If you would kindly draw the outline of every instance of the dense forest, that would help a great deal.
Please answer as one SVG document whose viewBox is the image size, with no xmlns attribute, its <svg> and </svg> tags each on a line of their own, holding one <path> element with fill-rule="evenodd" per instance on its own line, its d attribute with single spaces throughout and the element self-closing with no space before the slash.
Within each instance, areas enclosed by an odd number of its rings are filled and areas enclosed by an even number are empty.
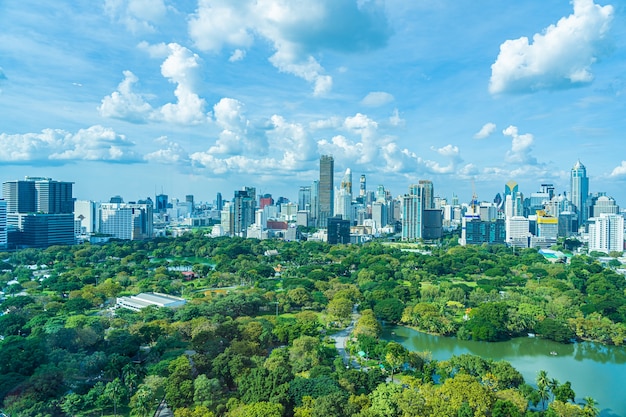
<svg viewBox="0 0 626 417">
<path fill-rule="evenodd" d="M 292 242 L 231 238 L 208 239 L 200 232 L 142 242 L 119 241 L 101 245 L 29 249 L 0 254 L 0 286 L 6 294 L 0 306 L 0 394 L 3 412 L 11 416 L 151 416 L 163 400 L 177 416 L 325 416 L 593 416 L 599 413 L 592 398 L 576 405 L 570 382 L 560 383 L 540 372 L 536 381 L 526 381 L 510 364 L 464 355 L 440 362 L 430 359 L 428 352 L 409 352 L 399 344 L 380 340 L 381 323 L 403 324 L 425 332 L 467 339 L 497 341 L 531 333 L 563 343 L 584 340 L 621 345 L 626 337 L 626 279 L 588 255 L 574 255 L 569 263 L 550 263 L 532 249 L 515 252 L 504 246 L 460 247 L 446 244 L 430 247 L 377 243 L 332 246 L 318 242 Z M 185 297 L 187 304 L 177 309 L 147 307 L 138 312 L 114 308 L 116 296 L 155 292 Z M 346 327 L 353 319 L 357 319 L 347 345 L 354 354 L 346 366 L 336 349 L 333 335 Z M 355 352 L 368 352 L 361 358 Z"/>
</svg>

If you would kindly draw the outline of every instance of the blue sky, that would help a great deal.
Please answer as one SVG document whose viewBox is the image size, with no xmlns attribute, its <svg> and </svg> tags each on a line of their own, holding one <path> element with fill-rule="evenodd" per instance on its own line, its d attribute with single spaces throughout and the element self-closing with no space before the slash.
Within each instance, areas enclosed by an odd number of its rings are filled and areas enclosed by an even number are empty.
<svg viewBox="0 0 626 417">
<path fill-rule="evenodd" d="M 228 199 L 236 188 L 255 186 L 259 192 L 296 199 L 299 185 L 307 185 L 318 176 L 319 155 L 333 154 L 338 182 L 346 168 L 352 168 L 355 183 L 365 173 L 370 190 L 383 183 L 394 195 L 405 193 L 409 184 L 421 179 L 432 179 L 437 195 L 470 200 L 473 185 L 480 199 L 489 200 L 512 178 L 526 195 L 539 189 L 541 182 L 555 183 L 558 192 L 569 191 L 569 171 L 579 157 L 588 169 L 591 192 L 605 191 L 626 206 L 626 4 L 617 1 L 567 0 L 486 1 L 482 0 L 186 0 L 22 1 L 0 3 L 0 180 L 5 181 L 35 175 L 75 182 L 76 198 L 104 200 L 117 193 L 130 201 L 163 192 L 175 198 L 194 193 L 197 200 L 212 201 L 218 190 Z"/>
</svg>

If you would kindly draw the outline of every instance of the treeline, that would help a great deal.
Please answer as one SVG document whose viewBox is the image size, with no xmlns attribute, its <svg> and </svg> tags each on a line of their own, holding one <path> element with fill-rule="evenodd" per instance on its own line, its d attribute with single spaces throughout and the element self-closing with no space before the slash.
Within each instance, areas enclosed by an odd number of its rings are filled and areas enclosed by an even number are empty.
<svg viewBox="0 0 626 417">
<path fill-rule="evenodd" d="M 374 242 L 363 246 L 331 246 L 317 242 L 258 241 L 233 238 L 208 239 L 200 234 L 189 234 L 178 238 L 27 250 L 2 254 L 0 285 L 8 295 L 0 306 L 0 395 L 6 413 L 23 416 L 151 415 L 163 397 L 179 416 L 293 416 L 529 415 L 529 403 L 546 414 L 564 410 L 584 412 L 559 383 L 544 391 L 532 389 L 510 365 L 484 363 L 478 358 L 465 358 L 437 363 L 424 354 L 406 352 L 397 344 L 379 341 L 379 323 L 405 323 L 424 331 L 479 340 L 501 340 L 530 332 L 564 342 L 577 338 L 617 344 L 624 343 L 626 310 L 625 278 L 585 256 L 575 256 L 570 264 L 549 264 L 533 249 L 514 253 L 504 247 L 438 247 L 424 254 Z M 363 313 L 354 333 L 354 348 L 368 352 L 367 371 L 346 368 L 328 335 L 349 322 L 355 303 Z M 178 310 L 147 308 L 137 313 L 125 310 L 110 311 L 116 296 L 153 291 L 185 296 L 190 301 Z M 407 378 L 403 385 L 384 381 L 401 373 Z M 189 281 L 180 269 L 192 270 L 196 276 Z"/>
</svg>

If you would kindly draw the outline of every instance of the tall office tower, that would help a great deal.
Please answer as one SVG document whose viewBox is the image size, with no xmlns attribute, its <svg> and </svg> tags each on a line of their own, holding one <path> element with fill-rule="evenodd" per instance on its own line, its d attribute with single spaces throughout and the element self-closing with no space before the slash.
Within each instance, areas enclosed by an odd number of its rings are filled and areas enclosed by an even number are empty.
<svg viewBox="0 0 626 417">
<path fill-rule="evenodd" d="M 5 249 L 8 247 L 7 222 L 7 205 L 5 200 L 0 199 L 0 249 Z"/>
<path fill-rule="evenodd" d="M 341 188 L 338 192 L 335 203 L 335 209 L 334 211 L 336 215 L 340 215 L 344 220 L 352 220 L 352 195 L 345 190 L 347 189 Z"/>
<path fill-rule="evenodd" d="M 518 185 L 515 181 L 511 180 L 505 184 L 504 190 L 504 194 L 503 199 L 506 200 L 506 196 L 509 195 L 513 196 L 513 198 L 514 198 L 518 191 Z"/>
<path fill-rule="evenodd" d="M 141 201 L 125 203 L 100 203 L 99 226 L 99 233 L 106 234 L 118 239 L 131 240 L 145 240 L 153 237 L 153 204 L 149 201 Z"/>
<path fill-rule="evenodd" d="M 10 181 L 3 183 L 3 193 L 7 208 L 7 225 L 12 229 L 10 245 L 18 247 L 45 247 L 56 244 L 75 244 L 74 217 L 74 200 L 72 196 L 72 187 L 73 183 L 56 181 L 49 178 L 37 177 L 26 177 L 25 180 Z"/>
<path fill-rule="evenodd" d="M 624 217 L 617 214 L 609 214 L 603 213 L 598 217 L 589 218 L 589 251 L 596 251 L 608 254 L 613 251 L 624 252 Z"/>
<path fill-rule="evenodd" d="M 155 196 L 155 209 L 157 213 L 164 213 L 167 211 L 168 205 L 168 195 L 162 194 L 160 194 Z M 111 201 L 114 202 L 118 202 L 116 201 Z M 120 203 L 123 201 L 119 201 Z"/>
<path fill-rule="evenodd" d="M 298 210 L 301 211 L 307 210 L 311 210 L 311 186 L 300 186 L 298 194 Z"/>
<path fill-rule="evenodd" d="M 216 205 L 215 209 L 219 211 L 223 210 L 224 206 L 222 196 L 220 192 L 218 192 L 216 196 Z"/>
<path fill-rule="evenodd" d="M 236 236 L 246 237 L 248 227 L 254 223 L 255 219 L 256 201 L 255 202 L 256 189 L 252 187 L 245 187 L 244 189 L 235 191 L 233 203 L 233 227 L 232 234 Z"/>
<path fill-rule="evenodd" d="M 322 155 L 320 159 L 319 199 L 319 210 L 317 220 L 317 226 L 323 228 L 327 227 L 327 219 L 334 216 L 334 158 L 329 155 Z"/>
<path fill-rule="evenodd" d="M 376 191 L 375 195 L 375 199 L 374 201 L 378 202 L 382 202 L 386 201 L 386 194 L 385 189 L 383 185 L 378 185 Z"/>
<path fill-rule="evenodd" d="M 319 180 L 313 180 L 311 187 L 311 209 L 310 224 L 314 226 L 318 225 L 317 220 L 319 216 Z"/>
<path fill-rule="evenodd" d="M 347 168 L 345 173 L 342 179 L 340 186 L 341 189 L 346 191 L 348 195 L 349 194 L 352 195 L 352 173 L 350 168 Z"/>
<path fill-rule="evenodd" d="M 360 177 L 360 182 L 359 197 L 360 197 L 364 198 L 366 195 L 366 177 L 363 173 Z"/>
<path fill-rule="evenodd" d="M 589 192 L 589 179 L 588 179 L 585 166 L 578 160 L 571 170 L 571 183 L 570 194 L 571 200 L 579 216 L 579 223 L 580 225 L 584 224 L 589 216 L 587 205 L 587 200 Z"/>
<path fill-rule="evenodd" d="M 373 233 L 379 233 L 380 229 L 388 224 L 388 215 L 387 204 L 384 202 L 374 202 L 371 207 L 372 211 L 372 215 L 371 215 L 373 226 Z"/>
<path fill-rule="evenodd" d="M 407 241 L 420 239 L 422 236 L 422 226 L 423 206 L 422 197 L 419 193 L 419 187 L 416 183 L 409 186 L 409 194 L 405 194 L 402 198 L 402 240 Z"/>
<path fill-rule="evenodd" d="M 537 237 L 542 238 L 548 244 L 555 244 L 557 240 L 558 234 L 558 217 L 550 216 L 546 212 L 542 210 L 538 210 L 537 213 L 536 228 L 537 226 Z"/>
<path fill-rule="evenodd" d="M 190 204 L 191 208 L 190 206 L 192 213 L 195 209 L 194 196 L 192 195 L 186 195 L 185 198 L 186 203 Z"/>
<path fill-rule="evenodd" d="M 424 205 L 424 209 L 435 209 L 434 202 L 434 189 L 432 181 L 428 180 L 419 180 L 418 185 L 421 190 L 422 201 Z"/>
</svg>

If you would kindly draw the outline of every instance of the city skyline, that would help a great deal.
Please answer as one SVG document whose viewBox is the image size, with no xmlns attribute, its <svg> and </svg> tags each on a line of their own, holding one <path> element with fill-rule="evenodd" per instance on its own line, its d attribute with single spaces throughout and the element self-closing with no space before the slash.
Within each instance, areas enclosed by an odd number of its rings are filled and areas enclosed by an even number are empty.
<svg viewBox="0 0 626 417">
<path fill-rule="evenodd" d="M 336 174 L 350 168 L 355 175 L 365 174 L 371 191 L 381 183 L 395 195 L 405 194 L 408 185 L 429 179 L 440 196 L 468 201 L 475 187 L 480 200 L 491 201 L 507 181 L 515 180 L 523 193 L 535 192 L 541 183 L 553 183 L 559 192 L 569 191 L 570 170 L 579 158 L 586 167 L 591 192 L 603 191 L 622 202 L 626 199 L 626 164 L 622 134 L 626 129 L 626 5 L 615 1 L 563 0 L 494 3 L 476 2 L 323 1 L 310 4 L 275 0 L 230 2 L 226 1 L 107 0 L 85 4 L 62 1 L 45 4 L 35 1 L 12 2 L 2 5 L 0 47 L 0 176 L 4 182 L 37 175 L 75 182 L 74 195 L 79 199 L 104 200 L 118 194 L 130 201 L 161 193 L 181 197 L 190 193 L 210 202 L 219 191 L 229 198 L 232 190 L 248 186 L 296 201 L 299 186 L 307 186 L 318 177 L 320 155 L 333 154 Z"/>
</svg>

